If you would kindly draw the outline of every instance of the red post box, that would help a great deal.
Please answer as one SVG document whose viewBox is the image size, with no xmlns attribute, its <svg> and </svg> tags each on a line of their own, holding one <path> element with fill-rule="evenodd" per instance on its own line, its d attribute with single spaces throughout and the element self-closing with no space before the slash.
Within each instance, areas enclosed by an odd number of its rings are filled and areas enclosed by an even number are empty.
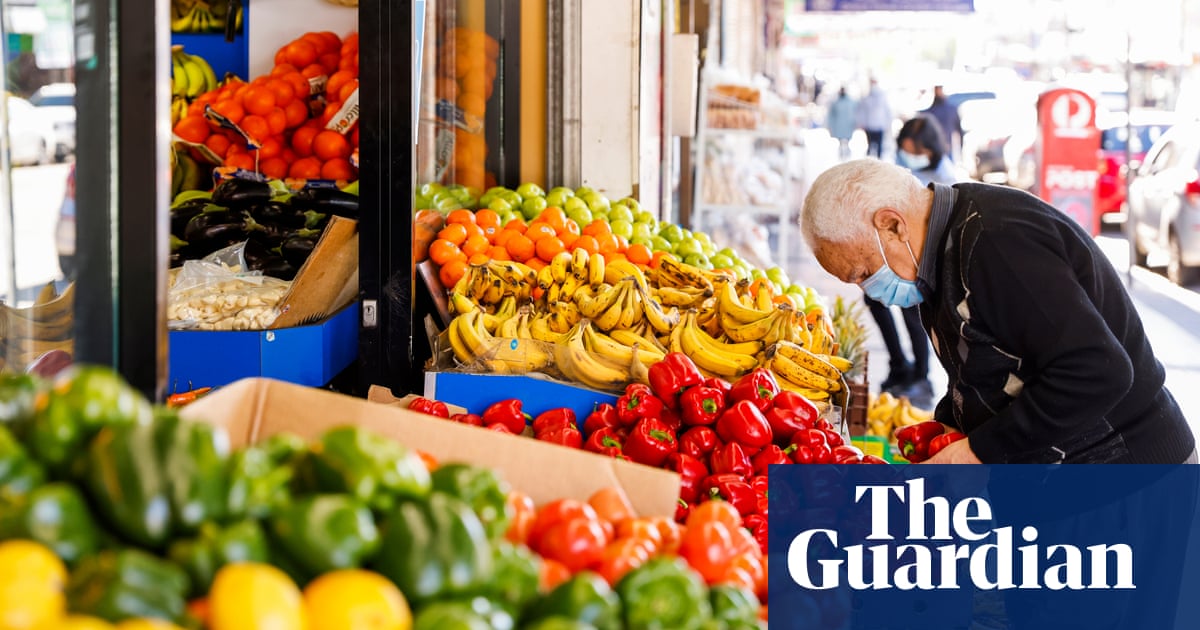
<svg viewBox="0 0 1200 630">
<path fill-rule="evenodd" d="M 1067 88 L 1050 90 L 1041 94 L 1037 102 L 1039 131 L 1036 144 L 1038 171 L 1037 190 L 1041 198 L 1076 220 L 1094 236 L 1099 233 L 1100 223 L 1097 198 L 1098 165 L 1097 154 L 1100 143 L 1100 134 L 1096 124 L 1094 100 L 1084 92 Z"/>
</svg>

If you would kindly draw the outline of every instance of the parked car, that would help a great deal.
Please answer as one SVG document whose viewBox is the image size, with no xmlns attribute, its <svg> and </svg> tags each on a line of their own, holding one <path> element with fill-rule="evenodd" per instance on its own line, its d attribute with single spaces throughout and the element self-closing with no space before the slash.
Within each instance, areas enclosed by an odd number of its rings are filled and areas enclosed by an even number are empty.
<svg viewBox="0 0 1200 630">
<path fill-rule="evenodd" d="M 1107 120 L 1101 130 L 1097 191 L 1097 209 L 1102 216 L 1123 212 L 1126 199 L 1126 152 L 1128 144 L 1129 159 L 1136 165 L 1142 162 L 1152 144 L 1174 124 L 1176 117 L 1172 112 L 1153 110 L 1133 110 L 1126 121 L 1126 115 L 1116 115 Z M 1128 136 L 1131 128 L 1133 133 L 1131 143 Z"/>
<path fill-rule="evenodd" d="M 75 148 L 76 128 L 75 85 L 71 83 L 53 83 L 40 88 L 28 99 L 31 103 L 49 116 L 53 125 L 56 137 L 55 150 L 55 159 L 61 161 L 74 152 Z"/>
<path fill-rule="evenodd" d="M 7 99 L 10 162 L 15 165 L 41 164 L 49 162 L 56 143 L 56 135 L 50 118 L 27 100 L 9 95 Z"/>
<path fill-rule="evenodd" d="M 1200 281 L 1200 169 L 1200 122 L 1173 126 L 1151 146 L 1144 161 L 1137 169 L 1129 187 L 1128 206 L 1137 264 L 1145 266 L 1152 256 L 1166 255 L 1168 261 L 1166 270 L 1168 278 L 1177 284 L 1185 285 Z"/>
<path fill-rule="evenodd" d="M 59 215 L 56 227 L 55 238 L 60 267 L 64 279 L 73 279 L 76 271 L 75 266 L 76 231 L 75 182 L 76 164 L 72 163 L 69 170 L 64 198 L 60 206 Z"/>
</svg>

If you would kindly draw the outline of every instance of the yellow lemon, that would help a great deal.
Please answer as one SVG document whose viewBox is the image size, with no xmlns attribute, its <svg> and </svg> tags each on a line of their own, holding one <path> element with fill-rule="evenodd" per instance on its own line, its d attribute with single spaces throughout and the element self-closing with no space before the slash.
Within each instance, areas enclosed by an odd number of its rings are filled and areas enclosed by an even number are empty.
<svg viewBox="0 0 1200 630">
<path fill-rule="evenodd" d="M 287 575 L 273 566 L 257 563 L 241 563 L 224 566 L 216 575 L 209 594 L 210 617 L 209 630 L 306 630 L 304 607 L 299 589 Z"/>
<path fill-rule="evenodd" d="M 409 630 L 412 626 L 412 618 L 409 606 L 401 591 L 389 580 L 378 574 L 370 571 L 349 569 L 330 572 L 319 577 L 307 586 L 303 595 L 310 630 Z"/>
<path fill-rule="evenodd" d="M 123 621 L 116 626 L 115 630 L 182 630 L 176 625 L 166 621 L 155 619 L 131 619 Z"/>
<path fill-rule="evenodd" d="M 0 630 L 27 630 L 31 629 L 57 627 L 57 623 L 65 613 L 65 598 L 61 589 L 31 579 L 28 583 L 11 581 L 0 583 Z"/>
<path fill-rule="evenodd" d="M 60 589 L 65 585 L 67 574 L 66 566 L 50 549 L 36 542 L 18 539 L 0 543 L 0 584 L 18 580 L 23 583 L 45 585 Z"/>
<path fill-rule="evenodd" d="M 75 615 L 70 615 L 60 622 L 56 629 L 61 630 L 115 630 L 114 626 L 103 620 L 94 617 Z"/>
</svg>

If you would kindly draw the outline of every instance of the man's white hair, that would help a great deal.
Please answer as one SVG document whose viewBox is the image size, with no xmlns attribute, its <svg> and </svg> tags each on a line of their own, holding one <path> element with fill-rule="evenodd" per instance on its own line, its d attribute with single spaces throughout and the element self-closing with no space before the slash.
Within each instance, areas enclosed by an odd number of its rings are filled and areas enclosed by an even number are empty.
<svg viewBox="0 0 1200 630">
<path fill-rule="evenodd" d="M 830 168 L 816 178 L 804 201 L 800 222 L 803 235 L 810 248 L 820 241 L 836 243 L 854 242 L 868 236 L 872 229 L 871 216 L 881 208 L 890 207 L 907 214 L 919 203 L 923 188 L 919 181 L 905 168 L 875 159 L 869 158 L 849 161 Z"/>
</svg>

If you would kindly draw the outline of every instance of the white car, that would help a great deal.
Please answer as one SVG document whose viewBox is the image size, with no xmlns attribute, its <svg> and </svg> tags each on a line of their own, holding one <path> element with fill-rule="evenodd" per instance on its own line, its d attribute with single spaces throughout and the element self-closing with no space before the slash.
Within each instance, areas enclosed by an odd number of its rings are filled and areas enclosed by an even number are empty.
<svg viewBox="0 0 1200 630">
<path fill-rule="evenodd" d="M 13 165 L 42 164 L 50 162 L 56 147 L 56 135 L 50 118 L 27 100 L 11 95 L 7 97 L 8 133 L 10 160 Z"/>
<path fill-rule="evenodd" d="M 50 119 L 53 125 L 56 137 L 54 156 L 56 160 L 61 161 L 74 152 L 76 128 L 75 85 L 71 83 L 53 83 L 40 88 L 30 97 L 29 102 L 45 113 Z"/>
<path fill-rule="evenodd" d="M 1174 126 L 1155 141 L 1130 183 L 1127 203 L 1135 241 L 1136 264 L 1146 265 L 1150 256 L 1165 254 L 1167 259 L 1167 276 L 1174 283 L 1186 286 L 1200 281 L 1200 123 L 1187 123 Z"/>
</svg>

